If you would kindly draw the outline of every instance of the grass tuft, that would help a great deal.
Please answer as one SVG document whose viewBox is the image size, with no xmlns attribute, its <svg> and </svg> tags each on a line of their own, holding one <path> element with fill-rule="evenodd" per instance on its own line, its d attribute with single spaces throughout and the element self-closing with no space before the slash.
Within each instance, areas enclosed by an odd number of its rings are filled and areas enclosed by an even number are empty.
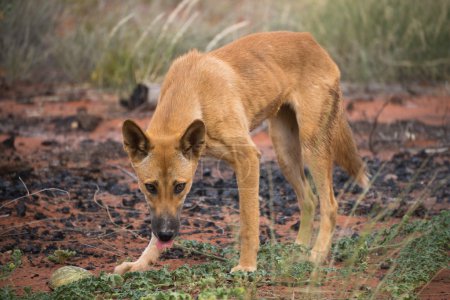
<svg viewBox="0 0 450 300">
<path fill-rule="evenodd" d="M 54 263 L 59 264 L 63 264 L 69 259 L 77 254 L 76 251 L 67 250 L 61 249 L 57 249 L 59 250 L 55 250 L 54 253 L 48 256 L 48 260 Z"/>
<path fill-rule="evenodd" d="M 389 292 L 397 299 L 410 299 L 414 298 L 416 289 L 430 281 L 433 276 L 441 269 L 447 267 L 450 262 L 448 252 L 450 249 L 450 211 L 445 211 L 430 221 L 416 222 L 406 228 L 403 232 L 413 232 L 420 235 L 416 238 L 411 240 L 406 246 L 402 248 L 398 257 L 394 261 L 394 266 L 391 273 L 387 277 L 382 287 Z"/>
<path fill-rule="evenodd" d="M 17 249 L 15 249 L 11 252 L 10 257 L 10 261 L 8 262 L 4 265 L 0 265 L 0 280 L 9 277 L 10 274 L 17 268 L 22 264 L 22 258 L 23 254 L 21 250 Z"/>
<path fill-rule="evenodd" d="M 450 34 L 450 3 L 446 0 L 423 1 L 419 0 L 371 0 L 361 1 L 345 0 L 267 1 L 262 5 L 255 6 L 251 1 L 203 2 L 195 0 L 184 0 L 175 5 L 173 1 L 90 1 L 24 0 L 10 1 L 0 0 L 0 70 L 9 82 L 28 80 L 35 82 L 84 82 L 89 81 L 98 86 L 126 90 L 131 88 L 138 81 L 161 81 L 172 59 L 193 48 L 203 50 L 218 47 L 247 33 L 272 30 L 310 31 L 331 54 L 341 68 L 344 80 L 358 82 L 448 81 L 450 76 L 450 55 L 448 51 L 448 41 Z"/>
</svg>

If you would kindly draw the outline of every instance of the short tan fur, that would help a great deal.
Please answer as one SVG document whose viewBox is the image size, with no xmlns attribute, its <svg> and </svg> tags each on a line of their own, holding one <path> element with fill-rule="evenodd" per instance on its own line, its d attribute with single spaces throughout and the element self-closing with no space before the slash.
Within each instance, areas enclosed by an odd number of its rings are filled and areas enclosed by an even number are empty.
<svg viewBox="0 0 450 300">
<path fill-rule="evenodd" d="M 283 32 L 266 32 L 247 36 L 209 53 L 201 53 L 194 50 L 182 56 L 174 61 L 165 78 L 156 110 L 146 131 L 142 131 L 134 122 L 127 120 L 123 126 L 124 147 L 128 153 L 142 190 L 150 207 L 153 235 L 149 245 L 137 261 L 124 263 L 115 268 L 115 272 L 121 273 L 150 269 L 149 264 L 157 260 L 161 251 L 156 245 L 159 241 L 173 238 L 178 232 L 181 207 L 190 188 L 201 155 L 208 155 L 227 161 L 235 171 L 239 190 L 240 222 L 240 263 L 231 270 L 255 271 L 259 244 L 259 152 L 248 133 L 267 119 L 269 123 L 270 134 L 281 170 L 296 192 L 301 212 L 301 223 L 296 243 L 310 247 L 317 197 L 320 203 L 320 226 L 318 235 L 311 252 L 311 260 L 319 264 L 325 259 L 329 251 L 336 221 L 337 207 L 332 184 L 332 170 L 334 161 L 340 165 L 364 187 L 368 184 L 365 167 L 359 156 L 343 110 L 339 69 L 324 49 L 307 33 Z M 316 186 L 318 197 L 313 194 L 304 173 L 304 163 L 308 166 Z"/>
</svg>

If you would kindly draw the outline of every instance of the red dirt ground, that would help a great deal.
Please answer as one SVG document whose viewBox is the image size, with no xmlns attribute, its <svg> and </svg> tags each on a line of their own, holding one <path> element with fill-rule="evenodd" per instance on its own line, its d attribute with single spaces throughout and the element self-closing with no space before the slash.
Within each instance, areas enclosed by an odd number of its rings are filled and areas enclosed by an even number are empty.
<svg viewBox="0 0 450 300">
<path fill-rule="evenodd" d="M 6 279 L 0 282 L 0 286 L 11 285 L 17 288 L 29 286 L 38 291 L 48 291 L 47 281 L 51 273 L 61 266 L 48 261 L 47 256 L 53 249 L 60 248 L 65 249 L 77 244 L 77 251 L 82 253 L 69 263 L 91 269 L 96 275 L 102 271 L 112 271 L 116 265 L 127 257 L 136 258 L 145 247 L 149 238 L 139 233 L 143 225 L 143 219 L 148 218 L 145 202 L 141 201 L 130 207 L 119 205 L 126 197 L 109 193 L 103 189 L 98 193 L 90 194 L 93 200 L 101 200 L 96 209 L 79 211 L 75 202 L 63 194 L 42 193 L 26 199 L 27 213 L 23 216 L 18 216 L 16 199 L 21 195 L 26 195 L 27 178 L 24 181 L 22 193 L 15 197 L 0 197 L 0 208 L 11 209 L 0 214 L 0 245 L 4 251 L 12 244 L 26 250 L 22 265 Z M 17 93 L 11 92 L 9 96 L 0 100 L 0 119 L 3 123 L 0 138 L 2 145 L 14 134 L 13 149 L 1 149 L 11 160 L 0 163 L 0 169 L 18 172 L 29 166 L 36 170 L 65 166 L 72 169 L 80 170 L 93 167 L 93 162 L 86 156 L 91 146 L 81 146 L 84 140 L 90 139 L 97 143 L 112 140 L 120 147 L 121 137 L 120 128 L 124 119 L 133 118 L 144 128 L 148 123 L 152 112 L 136 110 L 129 112 L 119 106 L 117 97 L 92 90 L 82 88 L 74 99 L 68 99 L 67 92 L 55 93 L 48 95 L 24 95 L 32 101 L 18 101 Z M 424 96 L 407 95 L 377 95 L 367 99 L 346 100 L 345 105 L 362 155 L 384 159 L 389 159 L 395 154 L 406 149 L 414 154 L 425 148 L 431 151 L 449 151 L 450 95 Z M 202 214 L 202 207 L 193 206 L 185 208 L 186 215 L 181 234 L 181 238 L 212 242 L 221 246 L 235 243 L 238 219 L 237 209 L 230 207 L 211 206 L 207 215 Z M 116 174 L 120 182 L 133 191 L 137 189 L 137 183 L 125 173 L 131 169 L 125 156 L 107 158 L 107 165 L 94 166 L 99 170 L 91 174 L 94 178 L 105 172 Z M 420 299 L 443 299 L 450 296 L 449 270 L 441 270 L 434 279 L 420 290 Z M 347 216 L 341 213 L 337 220 L 338 228 L 336 238 L 360 230 L 367 220 L 366 216 Z M 408 126 L 393 139 L 383 141 L 384 133 L 390 133 L 385 127 L 400 121 L 414 121 L 431 127 L 421 132 L 415 132 Z M 274 161 L 274 153 L 267 132 L 264 127 L 252 137 L 263 153 L 263 161 Z M 80 119 L 51 123 L 53 119 L 81 115 L 84 109 L 90 115 L 102 117 L 99 123 L 93 130 L 79 130 L 84 121 Z M 275 226 L 283 242 L 292 241 L 297 233 L 289 228 L 298 221 L 298 211 Z M 212 170 L 212 176 L 230 180 L 232 174 L 217 163 Z M 175 268 L 185 263 L 199 263 L 171 257 L 160 263 Z M 120 224 L 114 225 L 117 217 L 108 215 L 105 207 L 111 207 L 120 212 Z M 318 295 L 328 295 L 338 287 L 326 286 L 317 289 Z M 448 202 L 430 204 L 429 210 L 449 209 Z M 433 137 L 429 132 L 442 127 L 446 136 L 444 139 Z M 369 145 L 368 141 L 374 121 L 381 130 L 372 134 L 373 146 Z M 286 288 L 286 293 L 294 296 L 302 292 L 302 288 Z M 367 282 L 367 286 L 377 285 L 382 271 Z M 261 295 L 270 295 L 273 289 L 284 289 L 278 286 L 261 290 Z M 213 230 L 205 225 L 216 215 L 222 217 L 215 220 Z M 32 228 L 38 228 L 39 240 L 33 240 Z M 261 221 L 261 227 L 270 225 L 270 221 L 263 217 Z M 3 264 L 10 256 L 4 252 L 0 260 Z M 64 231 L 64 237 L 60 238 L 53 233 Z M 75 217 L 69 218 L 71 214 L 82 214 L 83 218 Z M 70 207 L 70 213 L 60 210 L 65 206 Z M 20 163 L 12 163 L 14 157 L 20 157 Z M 68 227 L 62 225 L 61 219 L 70 223 Z M 43 212 L 43 218 L 36 217 L 36 212 Z M 127 212 L 140 214 L 124 216 Z M 69 126 L 61 131 L 58 126 Z M 30 188 L 30 194 L 39 191 Z M 366 122 L 372 126 L 367 130 Z M 33 250 L 34 245 L 40 246 Z"/>
</svg>

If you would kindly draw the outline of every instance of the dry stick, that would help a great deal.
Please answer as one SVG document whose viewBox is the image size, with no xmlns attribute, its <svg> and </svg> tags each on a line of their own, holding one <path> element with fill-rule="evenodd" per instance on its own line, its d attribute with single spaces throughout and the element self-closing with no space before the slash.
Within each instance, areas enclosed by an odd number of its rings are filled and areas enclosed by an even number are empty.
<svg viewBox="0 0 450 300">
<path fill-rule="evenodd" d="M 215 259 L 227 262 L 230 260 L 223 257 L 217 256 L 212 254 L 199 251 L 189 247 L 184 246 L 177 242 L 176 241 L 175 245 L 180 248 L 184 250 L 186 250 L 195 253 L 205 256 Z"/>
<path fill-rule="evenodd" d="M 118 245 L 112 245 L 101 239 L 99 239 L 99 242 L 103 244 L 106 248 L 107 250 L 108 248 L 113 250 L 114 251 L 118 251 L 122 253 L 122 254 L 126 254 L 124 253 L 127 251 L 121 250 L 116 246 Z"/>
<path fill-rule="evenodd" d="M 61 218 L 47 218 L 45 219 L 39 220 L 27 222 L 27 223 L 17 225 L 8 227 L 9 228 L 5 231 L 0 233 L 0 236 L 10 236 L 5 234 L 15 229 L 26 226 L 26 225 L 30 225 L 32 224 L 44 222 L 49 221 L 58 220 Z M 18 235 L 16 234 L 15 234 L 11 236 Z"/>
<path fill-rule="evenodd" d="M 206 219 L 195 217 L 187 217 L 187 219 L 193 219 L 201 221 L 207 223 L 205 222 L 209 222 L 211 221 Z M 214 223 L 215 225 L 214 226 L 218 228 L 219 228 L 222 232 L 223 235 L 225 231 L 224 228 L 216 224 L 218 222 L 216 221 Z M 193 228 L 195 227 L 190 226 Z"/>
<path fill-rule="evenodd" d="M 101 248 L 100 247 L 89 244 L 83 243 L 78 241 L 79 244 L 87 247 L 93 249 L 101 250 L 102 251 L 110 254 L 115 255 L 118 253 L 111 251 Z M 122 251 L 116 248 L 114 248 L 115 251 L 119 250 L 120 252 L 125 253 L 125 251 Z"/>
<path fill-rule="evenodd" d="M 42 223 L 42 222 L 59 220 L 59 218 L 47 218 L 41 220 L 31 221 L 26 223 L 13 226 L 9 226 L 7 230 L 3 232 L 0 232 L 0 237 L 4 237 L 17 235 L 18 234 L 6 235 L 7 233 L 12 231 L 15 229 L 29 225 L 37 223 Z"/>
<path fill-rule="evenodd" d="M 135 180 L 139 179 L 134 174 L 120 166 L 116 165 L 113 166 L 113 167 L 118 169 L 133 179 Z"/>
<path fill-rule="evenodd" d="M 57 188 L 46 188 L 30 194 L 28 191 L 28 194 L 14 199 L 9 201 L 0 207 L 0 209 L 1 209 L 14 202 L 21 199 L 42 193 L 42 192 L 51 191 L 56 191 L 64 193 L 69 197 L 69 201 L 70 199 L 70 193 L 67 191 Z"/>
<path fill-rule="evenodd" d="M 381 249 L 387 249 L 400 247 L 405 245 L 411 241 L 411 239 L 407 239 L 407 241 L 403 241 L 398 243 L 386 245 L 380 245 L 372 247 L 368 249 L 368 252 L 374 252 Z M 415 236 L 413 239 L 416 238 Z"/>
<path fill-rule="evenodd" d="M 384 103 L 383 105 L 377 113 L 374 119 L 374 122 L 369 135 L 369 149 L 372 153 L 375 157 L 377 153 L 374 148 L 373 141 L 373 136 L 378 125 L 378 120 L 381 114 L 390 102 L 390 99 L 387 99 Z"/>
<path fill-rule="evenodd" d="M 99 188 L 97 184 L 97 188 L 94 194 L 93 201 L 100 207 L 106 210 L 108 216 L 111 223 L 117 227 L 121 228 L 120 229 L 119 231 L 125 231 L 130 233 L 135 237 L 142 240 L 143 240 L 147 241 L 141 237 L 133 231 L 121 226 L 114 222 L 114 221 L 109 211 L 108 205 L 101 205 L 97 200 L 97 193 L 99 192 Z M 97 237 L 99 239 L 102 237 L 107 236 L 105 235 Z"/>
<path fill-rule="evenodd" d="M 27 196 L 28 194 L 30 201 L 31 199 L 30 192 L 27 186 L 21 178 L 19 175 L 19 179 L 25 188 L 27 192 Z"/>
<path fill-rule="evenodd" d="M 122 227 L 118 229 L 114 229 L 114 231 L 110 233 L 108 233 L 102 234 L 97 237 L 97 239 L 101 239 L 102 238 L 107 237 L 115 233 L 123 231 L 131 234 L 136 238 L 141 240 L 144 241 L 148 242 L 148 240 L 144 238 L 142 238 L 139 234 L 135 233 L 138 231 L 136 230 L 131 230 L 126 227 Z"/>
<path fill-rule="evenodd" d="M 96 198 L 98 192 L 100 191 L 98 185 L 96 185 L 96 190 L 93 197 L 93 201 L 100 207 L 105 209 L 110 220 L 112 224 L 116 226 L 121 227 L 121 226 L 114 222 L 114 221 L 109 211 L 108 205 L 104 205 L 104 206 L 99 203 Z"/>
</svg>

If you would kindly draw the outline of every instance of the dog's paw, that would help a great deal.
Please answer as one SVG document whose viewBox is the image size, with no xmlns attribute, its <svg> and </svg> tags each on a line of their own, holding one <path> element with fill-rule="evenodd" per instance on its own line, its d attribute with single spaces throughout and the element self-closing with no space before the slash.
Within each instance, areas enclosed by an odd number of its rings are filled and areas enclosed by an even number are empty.
<svg viewBox="0 0 450 300">
<path fill-rule="evenodd" d="M 237 266 L 232 268 L 230 272 L 230 273 L 239 272 L 237 271 L 248 272 L 255 272 L 257 268 L 255 267 L 257 266 L 245 266 L 237 265 Z"/>
<path fill-rule="evenodd" d="M 115 274 L 119 274 L 122 275 L 128 272 L 141 272 L 149 270 L 151 268 L 149 264 L 137 261 L 135 262 L 124 262 L 121 264 L 115 267 L 114 272 Z"/>
</svg>

